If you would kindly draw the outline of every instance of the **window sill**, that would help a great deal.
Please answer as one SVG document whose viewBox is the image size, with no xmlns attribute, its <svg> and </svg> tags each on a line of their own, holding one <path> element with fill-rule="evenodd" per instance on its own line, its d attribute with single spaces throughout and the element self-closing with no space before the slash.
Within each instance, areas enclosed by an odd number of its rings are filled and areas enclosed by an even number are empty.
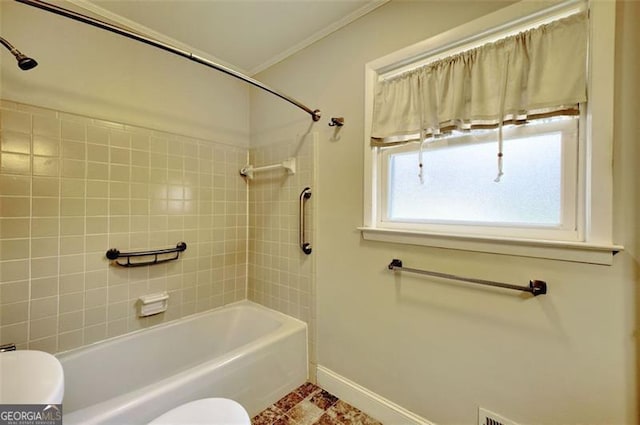
<svg viewBox="0 0 640 425">
<path fill-rule="evenodd" d="M 470 251 L 538 258 L 603 265 L 613 265 L 613 256 L 624 248 L 618 245 L 595 244 L 583 242 L 573 242 L 508 238 L 467 236 L 463 235 L 449 235 L 401 230 L 384 229 L 365 227 L 359 227 L 365 240 L 406 244 Z"/>
</svg>

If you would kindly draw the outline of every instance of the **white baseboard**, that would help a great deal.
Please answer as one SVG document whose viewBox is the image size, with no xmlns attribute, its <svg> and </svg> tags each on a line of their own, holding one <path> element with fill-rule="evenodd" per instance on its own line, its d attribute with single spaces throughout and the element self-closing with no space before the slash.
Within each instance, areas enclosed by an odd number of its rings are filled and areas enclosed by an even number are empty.
<svg viewBox="0 0 640 425">
<path fill-rule="evenodd" d="M 419 416 L 350 380 L 318 364 L 317 369 L 317 381 L 319 386 L 386 425 L 435 425 L 435 424 Z"/>
</svg>

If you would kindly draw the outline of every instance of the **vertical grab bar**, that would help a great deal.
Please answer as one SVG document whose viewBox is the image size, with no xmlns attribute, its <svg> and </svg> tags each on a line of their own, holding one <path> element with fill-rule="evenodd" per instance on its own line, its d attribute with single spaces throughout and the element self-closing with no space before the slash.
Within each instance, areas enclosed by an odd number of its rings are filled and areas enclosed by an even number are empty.
<svg viewBox="0 0 640 425">
<path fill-rule="evenodd" d="M 311 244 L 309 242 L 305 242 L 305 201 L 309 199 L 312 195 L 310 187 L 306 187 L 300 194 L 299 199 L 299 241 L 300 247 L 304 254 L 308 255 L 311 254 L 312 250 Z"/>
</svg>

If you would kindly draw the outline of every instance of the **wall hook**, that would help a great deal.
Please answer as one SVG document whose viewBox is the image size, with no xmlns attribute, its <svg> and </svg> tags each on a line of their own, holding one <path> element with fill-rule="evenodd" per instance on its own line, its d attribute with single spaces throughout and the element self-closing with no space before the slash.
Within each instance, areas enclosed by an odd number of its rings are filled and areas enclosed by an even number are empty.
<svg viewBox="0 0 640 425">
<path fill-rule="evenodd" d="M 344 124 L 344 118 L 342 117 L 332 117 L 328 125 L 332 127 L 336 126 L 338 127 L 342 127 Z"/>
</svg>

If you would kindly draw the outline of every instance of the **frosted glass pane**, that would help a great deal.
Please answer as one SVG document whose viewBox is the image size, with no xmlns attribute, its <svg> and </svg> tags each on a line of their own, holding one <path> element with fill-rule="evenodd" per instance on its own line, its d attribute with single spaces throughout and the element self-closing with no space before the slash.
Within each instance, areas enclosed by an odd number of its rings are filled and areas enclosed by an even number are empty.
<svg viewBox="0 0 640 425">
<path fill-rule="evenodd" d="M 509 140 L 504 143 L 504 175 L 500 182 L 493 182 L 497 175 L 497 143 L 465 144 L 423 151 L 424 184 L 420 183 L 418 175 L 418 152 L 389 154 L 389 195 L 388 218 L 397 221 L 468 222 L 495 224 L 517 224 L 545 226 L 559 225 L 561 221 L 562 157 L 560 132 Z"/>
</svg>

